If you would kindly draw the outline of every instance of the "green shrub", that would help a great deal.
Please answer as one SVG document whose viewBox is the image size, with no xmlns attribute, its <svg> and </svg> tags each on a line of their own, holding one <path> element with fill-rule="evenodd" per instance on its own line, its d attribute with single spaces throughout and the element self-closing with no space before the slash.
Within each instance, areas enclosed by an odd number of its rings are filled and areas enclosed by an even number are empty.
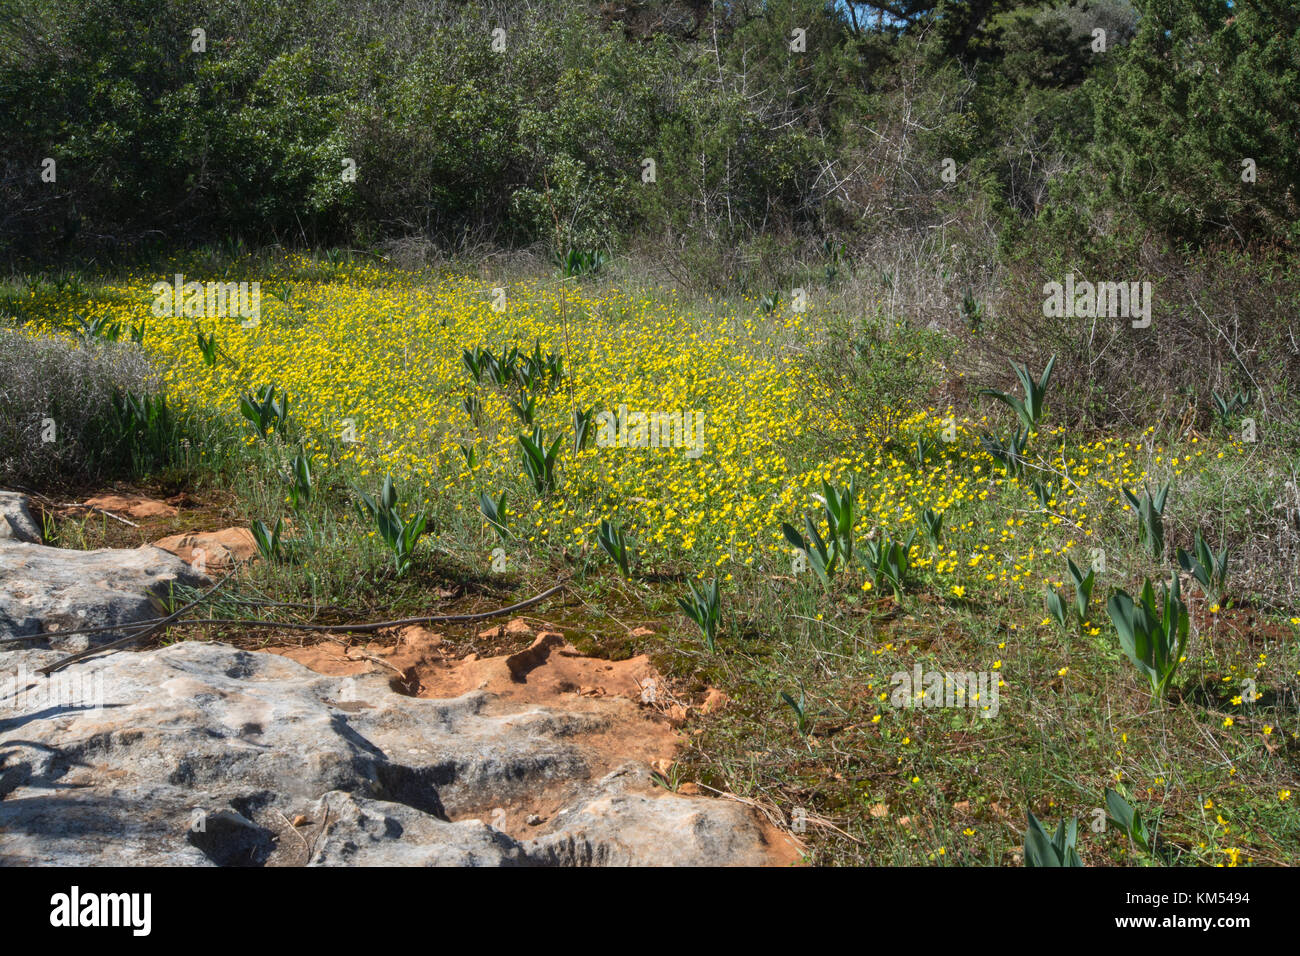
<svg viewBox="0 0 1300 956">
<path fill-rule="evenodd" d="M 93 340 L 80 343 L 61 338 L 36 336 L 0 329 L 0 483 L 29 486 L 93 479 L 141 471 L 174 462 L 180 455 L 184 429 L 162 396 L 161 380 L 137 345 Z"/>
<path fill-rule="evenodd" d="M 810 357 L 807 374 L 819 385 L 812 398 L 832 420 L 840 420 L 851 426 L 861 440 L 882 443 L 890 440 L 901 423 L 927 403 L 929 392 L 939 382 L 937 360 L 943 352 L 941 333 L 914 328 L 904 322 L 891 323 L 882 315 L 856 320 L 831 315 L 826 336 Z"/>
</svg>

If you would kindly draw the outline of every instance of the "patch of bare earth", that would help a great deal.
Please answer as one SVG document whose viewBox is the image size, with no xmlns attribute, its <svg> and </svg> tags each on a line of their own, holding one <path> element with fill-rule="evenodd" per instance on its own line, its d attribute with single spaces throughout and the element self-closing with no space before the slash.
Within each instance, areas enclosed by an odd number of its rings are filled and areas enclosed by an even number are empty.
<svg viewBox="0 0 1300 956">
<path fill-rule="evenodd" d="M 483 694 L 483 712 L 494 715 L 533 712 L 542 708 L 561 719 L 574 718 L 571 742 L 582 750 L 593 780 L 632 760 L 647 765 L 666 780 L 684 743 L 681 728 L 693 711 L 706 715 L 726 705 L 726 696 L 713 690 L 698 707 L 675 699 L 647 656 L 640 655 L 619 662 L 581 655 L 557 630 L 534 631 L 523 619 L 515 619 L 483 637 L 512 636 L 532 643 L 515 653 L 480 658 L 476 653 L 457 659 L 444 650 L 443 636 L 421 627 L 407 627 L 374 641 L 347 644 L 330 642 L 265 648 L 266 652 L 284 655 L 320 673 L 337 677 L 385 671 L 395 691 L 423 698 L 452 698 L 475 692 Z M 557 811 L 571 801 L 585 781 L 560 780 L 519 800 L 469 810 L 513 836 L 523 839 L 546 832 Z M 771 826 L 764 832 L 776 866 L 798 861 L 801 850 L 788 835 Z M 680 787 L 683 794 L 699 793 L 692 784 Z"/>
</svg>

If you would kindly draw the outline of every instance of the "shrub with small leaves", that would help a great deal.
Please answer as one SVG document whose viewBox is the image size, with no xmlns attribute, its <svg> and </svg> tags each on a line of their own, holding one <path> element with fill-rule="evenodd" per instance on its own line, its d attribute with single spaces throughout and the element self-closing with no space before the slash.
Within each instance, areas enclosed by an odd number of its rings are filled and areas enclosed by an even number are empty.
<svg viewBox="0 0 1300 956">
<path fill-rule="evenodd" d="M 0 473 L 0 486 L 26 485 L 36 487 L 51 482 L 98 480 L 106 476 L 167 465 L 180 454 L 179 441 L 187 433 L 175 414 L 161 415 L 163 381 L 138 346 L 99 340 L 81 342 L 62 336 L 36 336 L 0 328 Z M 133 395 L 141 413 L 128 421 L 123 396 Z M 57 427 L 57 441 L 42 440 L 47 427 Z M 146 395 L 154 396 L 150 410 L 144 408 Z M 155 453 L 165 453 L 165 457 L 149 460 Z"/>
</svg>

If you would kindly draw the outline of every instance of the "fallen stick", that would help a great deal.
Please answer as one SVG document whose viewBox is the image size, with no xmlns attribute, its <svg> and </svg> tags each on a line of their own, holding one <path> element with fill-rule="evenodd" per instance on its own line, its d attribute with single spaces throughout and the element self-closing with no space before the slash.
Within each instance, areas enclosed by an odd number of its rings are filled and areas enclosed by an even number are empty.
<svg viewBox="0 0 1300 956">
<path fill-rule="evenodd" d="M 225 578 L 194 601 L 167 617 L 118 627 L 139 627 L 139 631 L 121 639 L 80 652 L 38 669 L 39 673 L 46 674 L 106 650 L 112 650 L 148 636 L 170 625 L 218 625 L 277 628 L 336 633 L 372 633 L 386 628 L 435 623 L 465 623 L 505 615 L 541 602 L 564 588 L 563 582 L 540 594 L 511 606 L 473 614 L 433 616 L 349 625 L 331 625 L 268 621 L 257 619 L 199 619 L 180 621 L 179 617 L 204 601 L 230 578 L 228 573 Z M 77 633 L 71 630 L 24 636 L 9 640 L 25 640 L 33 638 Z"/>
<path fill-rule="evenodd" d="M 112 512 L 97 506 L 75 503 L 69 503 L 58 507 L 73 508 L 82 508 L 103 514 L 127 525 L 139 529 L 139 525 L 124 518 Z"/>
<path fill-rule="evenodd" d="M 95 655 L 103 651 L 112 650 L 133 642 L 165 628 L 169 624 L 204 601 L 226 583 L 234 573 L 234 568 L 224 577 L 196 599 L 170 615 L 125 637 L 107 644 L 99 645 L 60 659 L 36 670 L 40 674 L 47 675 L 63 667 Z"/>
<path fill-rule="evenodd" d="M 55 637 L 96 633 L 108 631 L 127 631 L 145 628 L 162 621 L 164 618 L 153 618 L 142 621 L 63 630 L 45 631 L 13 637 L 0 638 L 0 644 L 11 643 Z"/>
<path fill-rule="evenodd" d="M 466 623 L 505 615 L 537 604 L 564 588 L 565 584 L 561 583 L 529 599 L 507 607 L 473 614 L 430 616 L 357 624 L 332 625 L 274 621 L 258 619 L 197 619 L 175 622 L 179 625 L 235 625 L 337 633 L 370 633 L 392 627 L 440 623 Z"/>
<path fill-rule="evenodd" d="M 180 624 L 243 625 L 315 631 L 367 633 L 388 627 L 430 623 L 462 623 L 491 618 L 525 608 L 541 601 L 562 589 L 564 585 L 560 584 L 534 597 L 509 607 L 474 614 L 425 617 L 369 623 L 329 625 L 271 621 L 257 618 L 235 619 L 198 619 L 176 622 Z M 0 639 L 0 644 L 42 639 L 53 636 L 66 636 L 97 633 L 111 631 L 148 628 L 168 620 L 167 618 L 154 618 L 135 622 L 51 631 Z M 311 605 L 285 604 L 281 606 L 311 607 Z M 330 605 L 321 609 L 332 609 Z"/>
<path fill-rule="evenodd" d="M 161 622 L 165 618 L 157 617 L 134 622 L 47 631 L 13 637 L 0 638 L 0 644 L 11 643 L 37 639 L 53 636 L 61 636 L 80 635 L 134 629 L 148 627 Z M 221 603 L 248 604 L 271 606 L 298 607 L 320 610 L 347 610 L 327 605 L 316 605 L 279 602 L 251 602 L 228 598 Z"/>
</svg>

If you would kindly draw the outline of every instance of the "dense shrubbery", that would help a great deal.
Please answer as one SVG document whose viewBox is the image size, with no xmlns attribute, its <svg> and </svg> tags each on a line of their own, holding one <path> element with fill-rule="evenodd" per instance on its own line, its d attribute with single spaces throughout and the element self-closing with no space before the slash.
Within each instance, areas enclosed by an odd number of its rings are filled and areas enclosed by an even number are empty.
<svg viewBox="0 0 1300 956">
<path fill-rule="evenodd" d="M 1067 4 L 909 4 L 909 23 L 869 17 L 871 4 L 829 5 L 802 0 L 704 9 L 662 0 L 620 10 L 561 4 L 349 4 L 344 8 L 323 0 L 192 2 L 7 0 L 0 24 L 0 115 L 7 141 L 0 234 L 11 254 L 243 236 L 249 242 L 344 242 L 422 235 L 448 246 L 554 240 L 567 247 L 615 246 L 640 233 L 677 265 L 744 267 L 727 252 L 758 235 L 777 237 L 785 249 L 815 249 L 827 238 L 863 247 L 871 237 L 935 226 L 979 194 L 1001 218 L 1022 221 L 1059 208 L 1089 215 L 1090 230 L 1104 232 L 1117 210 L 1141 228 L 1180 238 L 1294 239 L 1297 120 L 1299 34 L 1277 0 L 1230 6 L 1221 0 L 1138 0 L 1141 18 L 1125 0 Z M 1258 182 L 1242 184 L 1240 161 L 1255 160 Z M 1089 48 L 1097 25 L 1109 32 L 1104 54 Z M 40 180 L 44 157 L 57 160 L 57 182 Z M 788 48 L 795 27 L 805 31 L 803 52 Z M 941 178 L 944 159 L 955 161 L 956 183 Z M 196 26 L 205 30 L 205 50 L 190 49 Z M 345 158 L 356 162 L 356 182 L 342 178 Z M 641 180 L 646 158 L 656 163 L 654 183 Z M 495 28 L 504 28 L 504 51 L 492 49 Z"/>
<path fill-rule="evenodd" d="M 135 345 L 92 340 L 76 344 L 64 338 L 31 336 L 0 329 L 0 451 L 0 481 L 7 486 L 65 482 L 113 475 L 168 464 L 181 437 L 174 415 L 160 395 L 159 379 L 142 351 Z"/>
<path fill-rule="evenodd" d="M 662 0 L 618 8 L 556 4 L 335 4 L 321 0 L 192 2 L 7 0 L 0 38 L 0 121 L 9 144 L 0 173 L 0 254 L 20 260 L 82 253 L 98 261 L 190 243 L 382 244 L 398 257 L 541 244 L 549 255 L 574 250 L 620 252 L 682 286 L 737 288 L 756 295 L 860 285 L 863 313 L 951 331 L 967 339 L 958 367 L 986 384 L 1016 361 L 1063 354 L 1060 413 L 1097 422 L 1182 413 L 1188 402 L 1203 425 L 1210 392 L 1250 387 L 1269 414 L 1293 404 L 1300 353 L 1278 315 L 1295 315 L 1297 279 L 1287 261 L 1296 236 L 1300 82 L 1300 31 L 1280 0 L 1089 0 L 1085 2 L 911 3 L 882 18 L 880 4 L 829 5 L 803 0 L 706 8 Z M 1158 302 L 1151 330 L 1044 320 L 1041 287 L 1070 273 L 1107 281 L 1154 281 Z M 57 182 L 41 182 L 41 158 L 57 159 Z M 195 26 L 206 30 L 205 52 L 190 50 Z M 804 51 L 789 49 L 793 28 L 804 30 Z M 1175 348 L 1185 360 L 1171 370 L 1160 360 Z M 1095 28 L 1106 30 L 1105 52 L 1092 49 Z M 344 180 L 345 159 L 356 163 L 356 182 Z M 493 50 L 495 28 L 504 29 L 504 51 Z"/>
<path fill-rule="evenodd" d="M 483 239 L 512 244 L 552 236 L 558 219 L 562 245 L 614 245 L 636 225 L 759 227 L 803 217 L 810 178 L 830 145 L 815 143 L 802 107 L 810 97 L 775 23 L 723 24 L 728 34 L 747 32 L 743 45 L 723 49 L 726 60 L 752 58 L 753 75 L 739 75 L 695 42 L 631 42 L 580 8 L 545 3 L 532 12 L 407 4 L 338 7 L 320 2 L 190 4 L 92 2 L 74 7 L 31 1 L 12 23 L 0 74 L 0 110 L 16 140 L 5 179 L 14 202 L 3 226 L 7 238 L 38 239 L 52 246 L 244 235 L 249 241 L 337 241 L 425 234 L 450 245 Z M 658 197 L 641 186 L 642 160 L 656 158 Z M 49 155 L 58 161 L 57 183 L 41 183 L 39 161 Z M 192 52 L 190 34 L 197 25 L 206 30 L 206 51 Z M 356 162 L 355 184 L 342 179 L 344 159 Z M 504 52 L 491 49 L 496 27 L 506 29 Z M 821 40 L 843 43 L 829 28 Z"/>
<path fill-rule="evenodd" d="M 1198 252 L 1145 245 L 1137 241 L 1099 245 L 1071 252 L 1061 245 L 1050 257 L 1042 252 L 1048 240 L 1040 235 L 1037 250 L 1028 239 L 1011 256 L 994 318 L 984 324 L 984 333 L 970 337 L 965 359 L 978 370 L 1002 375 L 1008 357 L 1041 365 L 1051 353 L 1062 355 L 1057 414 L 1066 420 L 1103 424 L 1148 425 L 1156 414 L 1164 425 L 1210 429 L 1218 420 L 1211 394 L 1250 393 L 1249 408 L 1241 412 L 1274 429 L 1271 440 L 1296 441 L 1300 350 L 1293 317 L 1300 313 L 1300 275 L 1294 257 L 1275 247 L 1240 249 L 1221 245 Z M 1150 327 L 1135 328 L 1126 317 L 1070 318 L 1044 317 L 1042 285 L 1047 280 L 1063 281 L 1071 271 L 1079 281 L 1151 281 L 1154 304 Z"/>
</svg>

